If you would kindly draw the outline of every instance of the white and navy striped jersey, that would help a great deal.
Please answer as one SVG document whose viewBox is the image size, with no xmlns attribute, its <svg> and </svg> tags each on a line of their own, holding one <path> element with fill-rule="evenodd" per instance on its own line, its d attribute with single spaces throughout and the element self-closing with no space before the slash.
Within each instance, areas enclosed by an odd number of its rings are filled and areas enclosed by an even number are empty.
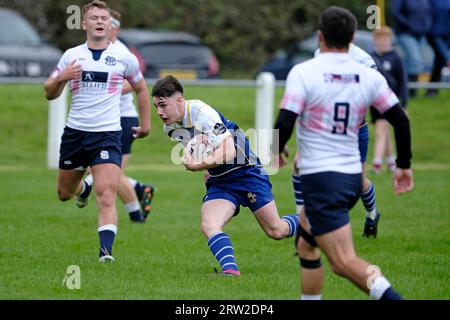
<svg viewBox="0 0 450 320">
<path fill-rule="evenodd" d="M 121 96 L 120 105 L 120 111 L 121 117 L 138 117 L 138 115 L 134 101 L 133 93 L 129 91 L 129 93 L 124 94 Z M 131 54 L 132 54 L 126 46 L 121 41 L 117 39 L 114 43 L 114 45 L 115 45 Z"/>
<path fill-rule="evenodd" d="M 70 110 L 66 125 L 73 129 L 90 132 L 113 131 L 117 131 L 121 130 L 120 119 L 120 101 L 124 78 L 133 84 L 138 82 L 143 78 L 137 58 L 133 55 L 128 53 L 119 47 L 110 43 L 108 47 L 102 52 L 99 60 L 94 60 L 93 54 L 89 49 L 86 43 L 68 50 L 64 53 L 59 62 L 57 68 L 52 75 L 54 78 L 71 63 L 76 59 L 76 64 L 80 64 L 82 68 L 82 74 L 80 78 L 69 81 L 69 85 L 72 92 L 72 97 Z"/>
<path fill-rule="evenodd" d="M 319 54 L 317 57 L 293 67 L 287 78 L 285 91 L 280 107 L 298 114 L 297 131 L 297 143 L 300 154 L 298 166 L 302 169 L 302 174 L 309 174 L 330 171 L 352 174 L 361 172 L 360 153 L 358 147 L 358 129 L 368 109 L 372 105 L 382 113 L 398 103 L 398 99 L 388 86 L 386 80 L 380 73 L 357 62 L 347 53 L 332 53 L 328 52 Z"/>
</svg>

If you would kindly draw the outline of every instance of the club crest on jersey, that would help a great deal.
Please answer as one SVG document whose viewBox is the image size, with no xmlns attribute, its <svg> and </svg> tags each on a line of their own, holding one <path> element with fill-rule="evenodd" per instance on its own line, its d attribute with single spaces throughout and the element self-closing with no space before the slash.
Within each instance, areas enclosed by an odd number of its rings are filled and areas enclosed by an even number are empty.
<svg viewBox="0 0 450 320">
<path fill-rule="evenodd" d="M 116 59 L 115 57 L 107 56 L 105 59 L 105 64 L 111 66 L 115 66 L 116 64 Z"/>
</svg>

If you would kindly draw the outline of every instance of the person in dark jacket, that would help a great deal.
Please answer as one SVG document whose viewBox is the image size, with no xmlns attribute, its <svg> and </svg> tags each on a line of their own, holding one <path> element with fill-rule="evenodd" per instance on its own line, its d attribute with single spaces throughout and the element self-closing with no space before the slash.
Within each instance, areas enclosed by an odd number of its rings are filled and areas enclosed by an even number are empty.
<svg viewBox="0 0 450 320">
<path fill-rule="evenodd" d="M 373 34 L 375 51 L 370 53 L 376 64 L 379 71 L 386 79 L 389 86 L 399 98 L 401 107 L 406 108 L 408 98 L 407 83 L 407 75 L 401 58 L 397 52 L 393 49 L 392 42 L 392 31 L 388 26 L 383 26 L 382 28 L 374 30 Z M 375 136 L 373 166 L 374 173 L 380 174 L 384 157 L 389 171 L 394 172 L 396 167 L 395 162 L 395 157 L 393 147 L 390 136 L 389 124 L 379 112 L 371 106 L 370 111 L 375 130 Z"/>
<path fill-rule="evenodd" d="M 450 51 L 449 47 L 450 33 L 450 0 L 430 0 L 433 17 L 433 22 L 431 30 L 427 36 L 427 39 L 435 54 L 432 72 L 430 82 L 439 82 L 441 79 L 441 70 L 446 66 L 450 67 Z M 426 93 L 427 96 L 436 96 L 439 90 L 435 89 L 428 89 Z"/>
<path fill-rule="evenodd" d="M 397 36 L 398 42 L 404 54 L 405 62 L 409 81 L 416 82 L 419 76 L 424 70 L 422 52 L 421 48 L 425 41 L 426 36 L 432 28 L 432 10 L 430 0 L 391 0 L 390 10 L 394 29 Z M 411 98 L 417 96 L 417 89 L 410 89 L 409 94 Z"/>
</svg>

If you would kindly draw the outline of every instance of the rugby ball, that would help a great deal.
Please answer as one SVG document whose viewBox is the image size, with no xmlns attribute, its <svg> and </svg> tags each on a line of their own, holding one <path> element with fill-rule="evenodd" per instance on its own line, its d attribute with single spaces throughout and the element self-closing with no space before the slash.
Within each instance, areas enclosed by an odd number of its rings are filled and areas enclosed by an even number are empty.
<svg viewBox="0 0 450 320">
<path fill-rule="evenodd" d="M 214 149 L 207 135 L 201 134 L 196 136 L 195 136 L 190 140 L 186 146 L 186 153 L 192 158 L 195 163 L 202 163 L 205 158 L 209 156 L 213 153 Z"/>
</svg>

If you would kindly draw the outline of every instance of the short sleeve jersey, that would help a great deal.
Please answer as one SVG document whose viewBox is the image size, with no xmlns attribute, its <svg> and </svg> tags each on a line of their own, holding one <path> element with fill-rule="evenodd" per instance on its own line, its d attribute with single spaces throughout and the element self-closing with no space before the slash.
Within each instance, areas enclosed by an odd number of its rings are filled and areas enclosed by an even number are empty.
<svg viewBox="0 0 450 320">
<path fill-rule="evenodd" d="M 99 60 L 94 60 L 92 52 L 88 48 L 87 43 L 67 50 L 62 56 L 52 77 L 56 78 L 58 74 L 74 61 L 82 66 L 82 73 L 80 78 L 69 81 L 69 84 L 72 94 L 70 110 L 66 125 L 73 129 L 90 132 L 117 131 L 121 130 L 120 119 L 120 102 L 123 83 L 123 79 L 126 79 L 132 84 L 136 83 L 143 78 L 137 58 L 111 43 L 102 53 Z"/>
<path fill-rule="evenodd" d="M 133 95 L 131 92 L 124 94 L 121 96 L 120 105 L 120 111 L 121 117 L 138 117 L 138 115 L 134 101 Z M 132 54 L 126 46 L 120 40 L 116 40 L 113 44 L 124 50 L 130 54 Z"/>
</svg>

